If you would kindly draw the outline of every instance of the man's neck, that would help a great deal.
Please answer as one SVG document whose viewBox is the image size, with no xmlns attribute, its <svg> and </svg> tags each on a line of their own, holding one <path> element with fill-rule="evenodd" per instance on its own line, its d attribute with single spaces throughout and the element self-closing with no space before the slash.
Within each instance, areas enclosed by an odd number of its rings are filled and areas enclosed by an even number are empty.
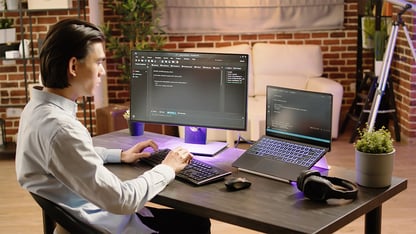
<svg viewBox="0 0 416 234">
<path fill-rule="evenodd" d="M 52 93 L 56 95 L 58 95 L 71 100 L 75 102 L 78 97 L 75 93 L 71 91 L 71 88 L 58 89 L 56 88 L 49 88 L 45 87 L 43 90 L 47 92 Z"/>
</svg>

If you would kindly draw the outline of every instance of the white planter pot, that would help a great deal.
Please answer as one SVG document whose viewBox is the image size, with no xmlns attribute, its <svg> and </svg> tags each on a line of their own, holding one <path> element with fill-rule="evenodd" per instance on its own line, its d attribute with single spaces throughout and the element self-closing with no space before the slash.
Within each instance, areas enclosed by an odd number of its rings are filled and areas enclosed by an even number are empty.
<svg viewBox="0 0 416 234">
<path fill-rule="evenodd" d="M 380 188 L 387 187 L 391 185 L 391 181 L 393 169 L 395 150 L 393 152 L 385 154 L 375 154 L 365 153 L 355 150 L 355 158 L 356 178 L 356 182 L 360 185 L 366 187 L 376 188 Z"/>
<path fill-rule="evenodd" d="M 6 0 L 7 8 L 9 10 L 17 10 L 19 6 L 19 0 Z"/>
<path fill-rule="evenodd" d="M 14 28 L 8 28 L 6 29 L 0 29 L 0 44 L 5 43 L 16 42 L 16 29 Z"/>
</svg>

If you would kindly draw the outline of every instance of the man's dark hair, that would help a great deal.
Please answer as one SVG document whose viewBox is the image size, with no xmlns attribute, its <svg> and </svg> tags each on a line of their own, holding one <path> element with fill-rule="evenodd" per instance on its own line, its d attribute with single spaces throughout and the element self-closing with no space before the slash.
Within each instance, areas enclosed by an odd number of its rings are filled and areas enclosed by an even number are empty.
<svg viewBox="0 0 416 234">
<path fill-rule="evenodd" d="M 91 23 L 76 19 L 65 19 L 53 25 L 47 34 L 40 52 L 40 66 L 42 82 L 45 87 L 52 88 L 65 88 L 69 86 L 68 77 L 68 63 L 71 57 L 75 57 L 80 60 L 86 57 L 88 53 L 89 47 L 92 43 L 100 42 L 105 43 L 105 38 L 103 33 L 98 27 Z"/>
</svg>

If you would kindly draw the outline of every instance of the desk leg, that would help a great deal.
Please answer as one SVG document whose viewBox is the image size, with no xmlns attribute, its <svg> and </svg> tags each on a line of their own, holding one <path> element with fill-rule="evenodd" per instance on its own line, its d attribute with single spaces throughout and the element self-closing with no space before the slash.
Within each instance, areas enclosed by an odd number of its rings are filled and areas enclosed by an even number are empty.
<svg viewBox="0 0 416 234">
<path fill-rule="evenodd" d="M 365 215 L 365 233 L 380 234 L 381 232 L 382 211 L 382 206 L 380 204 L 380 206 L 372 210 Z"/>
</svg>

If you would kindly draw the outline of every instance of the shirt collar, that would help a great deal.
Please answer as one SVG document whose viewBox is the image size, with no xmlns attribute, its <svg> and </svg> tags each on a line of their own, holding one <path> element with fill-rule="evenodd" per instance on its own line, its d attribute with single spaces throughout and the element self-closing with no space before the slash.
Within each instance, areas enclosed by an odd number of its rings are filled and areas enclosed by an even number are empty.
<svg viewBox="0 0 416 234">
<path fill-rule="evenodd" d="M 47 92 L 46 91 L 42 91 L 42 87 L 38 86 L 34 87 L 33 88 L 31 94 L 31 98 L 38 101 L 43 103 L 48 102 L 58 107 L 74 116 L 76 116 L 77 108 L 78 110 L 77 103 L 71 100 L 56 94 Z"/>
</svg>

